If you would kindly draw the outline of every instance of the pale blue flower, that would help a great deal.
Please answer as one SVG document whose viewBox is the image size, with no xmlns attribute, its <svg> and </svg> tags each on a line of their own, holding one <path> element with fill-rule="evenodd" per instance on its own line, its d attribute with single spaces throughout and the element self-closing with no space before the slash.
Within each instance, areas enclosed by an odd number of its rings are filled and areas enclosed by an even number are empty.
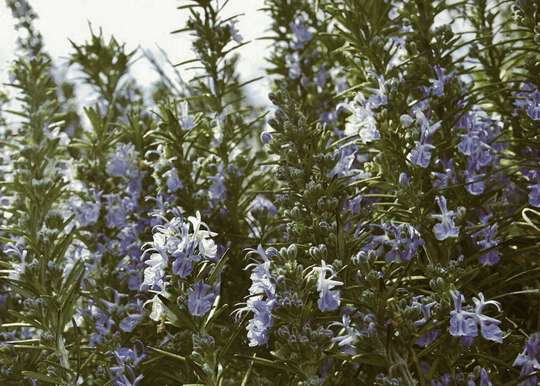
<svg viewBox="0 0 540 386">
<path fill-rule="evenodd" d="M 452 219 L 458 215 L 455 212 L 447 210 L 447 202 L 445 196 L 437 196 L 436 200 L 441 210 L 442 215 L 434 214 L 430 216 L 441 221 L 441 223 L 434 226 L 434 233 L 438 241 L 439 240 L 444 240 L 447 238 L 457 238 L 459 234 L 459 227 L 455 226 L 455 225 Z"/>
<path fill-rule="evenodd" d="M 192 284 L 192 288 L 187 291 L 189 299 L 188 302 L 188 308 L 190 313 L 194 316 L 201 316 L 209 312 L 213 304 L 216 297 L 216 294 L 211 285 L 204 284 L 203 278 L 198 283 Z"/>
<path fill-rule="evenodd" d="M 497 326 L 501 323 L 499 320 L 483 315 L 482 314 L 483 309 L 486 305 L 491 304 L 495 305 L 500 312 L 500 303 L 492 300 L 490 301 L 485 301 L 483 294 L 479 292 L 479 298 L 473 298 L 473 302 L 475 303 L 476 307 L 474 317 L 477 322 L 480 326 L 482 336 L 486 339 L 495 341 L 499 343 L 503 343 L 502 336 L 502 330 Z"/>
<path fill-rule="evenodd" d="M 457 291 L 450 291 L 455 305 L 455 310 L 450 312 L 451 317 L 449 331 L 452 336 L 459 337 L 467 337 L 472 338 L 478 336 L 478 329 L 475 318 L 475 313 L 462 310 L 462 303 L 465 299 L 461 292 Z"/>
<path fill-rule="evenodd" d="M 540 371 L 540 364 L 538 361 L 538 355 L 540 352 L 539 344 L 540 342 L 540 333 L 535 333 L 530 336 L 528 341 L 522 354 L 519 354 L 512 366 L 522 366 L 522 370 L 520 374 L 522 377 L 530 374 L 535 371 Z M 537 375 L 535 375 L 518 384 L 521 386 L 537 386 Z"/>
<path fill-rule="evenodd" d="M 530 118 L 535 121 L 540 120 L 540 92 L 536 88 L 534 92 L 530 94 L 530 97 L 528 102 L 527 113 Z"/>
<path fill-rule="evenodd" d="M 322 267 L 313 267 L 313 271 L 318 274 L 318 278 L 317 291 L 319 291 L 320 297 L 318 304 L 320 310 L 324 312 L 327 311 L 333 311 L 337 309 L 340 303 L 340 290 L 331 290 L 336 286 L 344 284 L 340 281 L 328 279 L 325 277 L 327 272 L 331 274 L 331 276 L 336 275 L 331 265 L 326 265 L 325 261 L 321 260 Z"/>
</svg>

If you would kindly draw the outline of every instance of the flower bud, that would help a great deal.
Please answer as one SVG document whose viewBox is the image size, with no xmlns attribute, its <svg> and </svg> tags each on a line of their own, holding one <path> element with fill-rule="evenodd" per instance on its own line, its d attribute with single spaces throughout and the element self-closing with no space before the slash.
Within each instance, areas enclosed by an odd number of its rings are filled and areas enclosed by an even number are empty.
<svg viewBox="0 0 540 386">
<path fill-rule="evenodd" d="M 266 131 L 261 134 L 261 140 L 264 144 L 268 144 L 272 139 L 272 135 L 268 132 Z"/>
</svg>

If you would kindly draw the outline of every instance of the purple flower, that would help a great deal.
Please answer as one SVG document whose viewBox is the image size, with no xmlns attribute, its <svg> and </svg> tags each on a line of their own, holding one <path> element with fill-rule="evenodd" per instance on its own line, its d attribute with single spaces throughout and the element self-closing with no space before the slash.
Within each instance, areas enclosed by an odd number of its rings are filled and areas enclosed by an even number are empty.
<svg viewBox="0 0 540 386">
<path fill-rule="evenodd" d="M 444 240 L 449 237 L 453 238 L 457 238 L 459 234 L 459 227 L 455 226 L 452 218 L 458 216 L 455 212 L 447 210 L 447 202 L 445 196 L 437 196 L 436 199 L 441 210 L 442 215 L 434 214 L 430 216 L 441 221 L 441 223 L 434 226 L 434 232 L 437 240 Z"/>
<path fill-rule="evenodd" d="M 423 296 L 414 298 L 412 305 L 416 308 L 419 309 L 423 316 L 423 318 L 413 323 L 418 326 L 422 326 L 432 317 L 431 312 L 432 307 L 438 303 L 432 302 L 428 304 L 424 304 L 417 301 Z M 442 330 L 439 329 L 435 330 L 431 330 L 424 334 L 417 340 L 416 344 L 424 347 L 429 345 L 435 341 L 440 334 Z M 437 320 L 433 319 L 432 324 L 436 324 Z"/>
<path fill-rule="evenodd" d="M 421 125 L 421 136 L 420 141 L 415 141 L 417 148 L 410 153 L 409 158 L 413 164 L 425 168 L 429 166 L 431 158 L 431 151 L 436 147 L 429 143 L 429 139 L 434 133 L 441 125 L 441 121 L 438 122 L 430 126 L 429 120 L 425 116 L 423 112 L 417 109 L 416 116 L 418 121 Z"/>
<path fill-rule="evenodd" d="M 246 312 L 253 312 L 254 316 L 250 321 L 246 328 L 248 332 L 247 336 L 250 342 L 249 346 L 253 347 L 259 345 L 267 344 L 269 338 L 268 331 L 273 325 L 273 321 L 271 312 L 277 305 L 275 293 L 276 293 L 276 284 L 270 280 L 272 276 L 270 269 L 270 257 L 277 252 L 274 248 L 270 248 L 265 251 L 260 244 L 256 250 L 251 249 L 247 254 L 258 254 L 264 262 L 260 263 L 256 260 L 244 269 L 253 268 L 251 275 L 252 284 L 250 288 L 250 295 L 246 303 L 245 307 L 236 310 L 237 317 Z"/>
<path fill-rule="evenodd" d="M 537 184 L 528 186 L 528 189 L 531 189 L 531 192 L 529 194 L 529 203 L 534 206 L 536 207 L 540 207 L 540 172 L 536 171 L 533 171 L 531 176 L 532 178 L 536 178 L 537 182 Z"/>
<path fill-rule="evenodd" d="M 277 214 L 277 209 L 275 205 L 267 198 L 264 195 L 260 194 L 253 200 L 252 205 L 250 212 L 253 212 L 262 211 L 265 209 L 267 210 L 269 215 L 273 216 Z"/>
<path fill-rule="evenodd" d="M 345 334 L 333 338 L 331 342 L 338 342 L 338 346 L 351 346 L 358 341 L 358 337 L 360 336 L 360 331 L 356 328 L 350 326 L 351 319 L 349 314 L 342 314 L 342 322 L 334 322 L 329 325 L 332 326 L 338 326 L 343 329 L 345 329 Z"/>
<path fill-rule="evenodd" d="M 115 227 L 119 229 L 123 228 L 128 225 L 127 216 L 128 216 L 127 207 L 129 204 L 126 200 L 122 200 L 119 194 L 108 194 L 102 196 L 107 199 L 107 204 L 106 208 L 107 212 L 106 217 L 106 224 L 108 228 Z M 127 198 L 128 202 L 130 200 Z"/>
<path fill-rule="evenodd" d="M 464 171 L 466 178 L 466 183 L 465 187 L 468 192 L 473 195 L 479 195 L 483 193 L 485 187 L 484 183 L 482 179 L 486 174 L 475 174 L 475 165 L 473 162 L 469 162 L 468 170 Z M 468 160 L 471 161 L 471 158 Z"/>
<path fill-rule="evenodd" d="M 429 79 L 429 81 L 434 85 L 430 88 L 433 90 L 433 94 L 434 94 L 440 97 L 443 95 L 444 91 L 444 87 L 446 83 L 448 78 L 445 74 L 445 69 L 442 69 L 439 65 L 435 65 L 434 69 L 435 69 L 438 79 Z"/>
<path fill-rule="evenodd" d="M 350 147 L 343 147 L 333 153 L 335 158 L 340 157 L 334 168 L 330 171 L 329 176 L 333 177 L 337 175 L 337 177 L 342 177 L 347 176 L 351 174 L 351 169 L 352 165 L 356 158 L 357 150 L 354 150 Z"/>
<path fill-rule="evenodd" d="M 462 142 L 457 146 L 461 153 L 465 155 L 471 156 L 477 153 L 479 145 L 480 140 L 478 131 L 476 115 L 472 114 L 467 114 L 464 119 L 465 126 L 468 130 L 467 134 L 461 134 Z"/>
<path fill-rule="evenodd" d="M 442 189 L 452 185 L 457 184 L 457 178 L 454 172 L 454 161 L 452 157 L 450 160 L 446 161 L 442 159 L 437 160 L 435 164 L 441 163 L 443 166 L 444 173 L 433 172 L 431 173 L 435 176 L 435 180 L 433 182 L 433 186 Z"/>
<path fill-rule="evenodd" d="M 189 105 L 187 101 L 183 101 L 181 104 L 182 115 L 179 117 L 179 121 L 183 130 L 190 130 L 194 128 L 195 126 L 194 120 L 194 116 L 188 113 L 189 109 Z"/>
<path fill-rule="evenodd" d="M 171 169 L 163 174 L 163 176 L 167 178 L 167 187 L 173 192 L 184 187 L 181 181 L 178 176 L 176 169 Z"/>
<path fill-rule="evenodd" d="M 113 177 L 121 177 L 125 176 L 129 178 L 134 178 L 138 176 L 139 172 L 139 168 L 137 160 L 139 153 L 135 150 L 135 146 L 130 143 L 128 144 L 118 143 L 115 152 L 106 164 L 106 172 Z"/>
<path fill-rule="evenodd" d="M 339 103 L 337 107 L 338 109 L 343 108 L 353 113 L 351 116 L 347 117 L 347 121 L 345 129 L 345 135 L 359 135 L 364 143 L 368 143 L 380 139 L 380 134 L 377 128 L 377 124 L 371 104 L 366 101 L 362 93 L 357 93 L 353 101 L 349 103 L 345 102 Z"/>
<path fill-rule="evenodd" d="M 427 168 L 430 164 L 431 156 L 430 150 L 436 149 L 434 148 L 436 147 L 424 141 L 415 141 L 416 146 L 417 144 L 417 149 L 411 151 L 409 158 L 412 163 L 423 168 Z"/>
<path fill-rule="evenodd" d="M 139 356 L 138 354 L 136 345 L 133 346 L 133 349 L 121 347 L 112 353 L 117 362 L 118 366 L 116 369 L 121 371 L 125 366 L 136 367 L 145 359 L 149 357 L 144 353 L 144 347 L 141 341 L 135 340 L 140 343 L 143 348 L 143 352 Z M 110 369 L 114 372 L 113 368 Z"/>
<path fill-rule="evenodd" d="M 243 42 L 243 36 L 239 34 L 239 32 L 236 26 L 236 23 L 238 23 L 238 20 L 237 19 L 233 19 L 231 20 L 230 21 L 230 30 L 232 39 L 237 43 L 240 44 Z"/>
<path fill-rule="evenodd" d="M 484 228 L 477 232 L 471 235 L 474 240 L 481 248 L 481 252 L 491 248 L 497 246 L 500 241 L 500 238 L 495 238 L 497 231 L 498 222 L 492 225 L 488 225 Z M 499 262 L 499 255 L 498 250 L 493 250 L 479 257 L 479 261 L 483 264 L 488 265 L 493 265 Z M 486 224 L 489 218 L 485 215 L 482 219 L 482 224 Z M 468 224 L 473 225 L 472 222 Z"/>
<path fill-rule="evenodd" d="M 216 294 L 213 289 L 210 285 L 204 284 L 203 279 L 202 279 L 196 284 L 192 284 L 192 289 L 187 290 L 189 299 L 188 302 L 188 308 L 190 313 L 194 316 L 201 316 L 207 313 L 211 309 L 213 304 L 216 297 Z"/>
<path fill-rule="evenodd" d="M 369 71 L 369 74 L 375 77 L 378 81 L 379 85 L 378 89 L 367 87 L 366 89 L 373 93 L 368 97 L 367 105 L 370 109 L 374 109 L 382 105 L 388 104 L 388 100 L 386 94 L 386 85 L 385 80 L 383 75 L 377 75 L 374 71 Z"/>
<path fill-rule="evenodd" d="M 126 367 L 131 371 L 133 382 L 128 379 L 125 374 L 123 374 L 119 375 L 114 378 L 115 382 L 113 386 L 139 386 L 139 382 L 145 377 L 141 374 L 135 378 L 135 375 L 134 370 L 129 366 Z"/>
<path fill-rule="evenodd" d="M 122 320 L 119 327 L 122 331 L 127 332 L 132 332 L 135 327 L 144 317 L 145 313 L 142 309 L 143 304 L 142 300 L 138 299 L 136 303 L 131 303 L 125 308 L 130 308 L 130 310 L 134 312 L 130 314 Z"/>
<path fill-rule="evenodd" d="M 486 339 L 495 341 L 502 344 L 502 331 L 497 325 L 501 323 L 499 320 L 483 315 L 482 314 L 483 309 L 486 305 L 491 304 L 495 305 L 500 312 L 500 303 L 493 301 L 485 301 L 482 293 L 479 293 L 479 298 L 473 298 L 473 302 L 475 303 L 476 307 L 474 317 L 480 326 L 482 336 Z"/>
<path fill-rule="evenodd" d="M 530 94 L 530 98 L 528 102 L 527 113 L 529 117 L 533 120 L 540 120 L 540 93 L 537 88 L 532 94 Z"/>
<path fill-rule="evenodd" d="M 532 372 L 540 370 L 540 364 L 538 361 L 537 357 L 540 351 L 538 346 L 540 342 L 540 333 L 535 333 L 530 336 L 528 341 L 522 354 L 519 354 L 512 366 L 522 366 L 522 370 L 520 374 L 522 377 L 531 374 Z M 518 384 L 521 386 L 537 386 L 537 376 L 535 375 Z"/>
<path fill-rule="evenodd" d="M 492 382 L 489 379 L 488 374 L 485 368 L 482 368 L 481 373 L 481 375 L 480 386 L 492 386 Z"/>
<path fill-rule="evenodd" d="M 407 223 L 403 223 L 397 226 L 392 223 L 390 225 L 387 222 L 382 224 L 381 228 L 385 231 L 385 235 L 381 236 L 374 236 L 374 243 L 380 243 L 391 248 L 389 252 L 386 253 L 385 258 L 386 263 L 390 264 L 394 261 L 407 261 L 416 255 L 418 246 L 424 245 L 424 241 L 419 237 L 419 233 L 416 228 Z"/>
<path fill-rule="evenodd" d="M 287 54 L 285 58 L 286 60 L 286 67 L 289 68 L 289 77 L 292 79 L 298 79 L 301 75 L 302 73 L 300 65 L 300 60 L 298 52 L 295 51 L 293 54 Z"/>
<path fill-rule="evenodd" d="M 516 98 L 514 102 L 515 106 L 516 106 L 516 110 L 513 115 L 517 115 L 517 110 L 518 110 L 524 107 L 528 107 L 530 102 L 529 98 L 531 94 L 531 91 L 535 90 L 534 84 L 527 82 L 523 84 L 523 91 L 515 92 L 514 95 Z"/>
<path fill-rule="evenodd" d="M 99 192 L 94 189 L 92 189 L 94 197 L 94 202 L 85 201 L 80 197 L 76 195 L 72 196 L 71 201 L 71 209 L 77 214 L 77 218 L 81 226 L 89 226 L 95 224 L 99 218 L 101 206 L 100 200 L 102 192 Z"/>
<path fill-rule="evenodd" d="M 462 310 L 462 303 L 465 299 L 461 292 L 457 291 L 450 291 L 455 304 L 455 310 L 450 312 L 451 317 L 449 331 L 452 336 L 459 337 L 466 337 L 473 338 L 478 336 L 478 329 L 475 318 L 475 313 Z"/>
<path fill-rule="evenodd" d="M 288 24 L 293 33 L 292 46 L 294 50 L 300 50 L 304 48 L 304 44 L 308 42 L 312 39 L 312 34 L 309 30 L 309 27 L 304 26 L 303 20 L 301 16 L 298 16 L 295 22 Z"/>
<path fill-rule="evenodd" d="M 338 285 L 343 285 L 343 283 L 339 281 L 334 280 L 326 279 L 326 273 L 328 272 L 332 275 L 336 275 L 331 265 L 327 266 L 324 260 L 321 260 L 322 267 L 316 267 L 312 270 L 318 273 L 318 279 L 317 290 L 320 294 L 320 298 L 318 302 L 319 309 L 324 312 L 327 311 L 333 311 L 337 309 L 340 303 L 340 291 L 336 290 L 330 290 L 334 287 Z"/>
<path fill-rule="evenodd" d="M 193 268 L 192 261 L 201 261 L 201 255 L 192 255 L 189 251 L 195 249 L 187 247 L 188 253 L 186 253 L 179 249 L 174 254 L 173 252 L 172 257 L 177 257 L 172 266 L 172 272 L 176 275 L 180 276 L 181 278 L 185 278 L 191 273 Z M 191 245 L 194 242 L 190 242 Z"/>
</svg>

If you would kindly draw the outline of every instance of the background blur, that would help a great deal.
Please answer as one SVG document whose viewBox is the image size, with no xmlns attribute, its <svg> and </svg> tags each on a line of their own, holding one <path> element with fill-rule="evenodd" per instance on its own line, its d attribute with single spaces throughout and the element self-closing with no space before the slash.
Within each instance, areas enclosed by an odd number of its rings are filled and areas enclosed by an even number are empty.
<svg viewBox="0 0 540 386">
<path fill-rule="evenodd" d="M 170 61 L 175 64 L 193 57 L 189 34 L 170 34 L 174 31 L 184 27 L 190 11 L 175 9 L 186 1 L 161 0 L 30 0 L 30 4 L 39 16 L 35 26 L 44 35 L 46 51 L 54 58 L 55 64 L 60 66 L 67 63 L 69 53 L 74 51 L 68 38 L 79 45 L 90 38 L 90 22 L 94 33 L 99 33 L 100 27 L 107 42 L 112 34 L 119 43 L 125 43 L 128 53 L 137 47 L 152 51 L 163 66 L 167 68 L 166 59 L 161 55 L 158 45 L 166 52 Z M 230 0 L 225 9 L 224 18 L 239 14 L 237 28 L 246 41 L 252 41 L 250 44 L 238 50 L 242 57 L 238 70 L 244 81 L 264 74 L 264 58 L 268 40 L 255 40 L 264 36 L 270 20 L 261 10 L 264 0 Z M 17 32 L 14 28 L 14 21 L 10 11 L 3 0 L 0 3 L 0 83 L 7 83 L 10 64 L 15 57 Z M 132 68 L 132 74 L 143 87 L 149 87 L 158 77 L 140 50 L 134 57 L 136 61 Z M 255 103 L 259 105 L 267 105 L 268 80 L 261 80 L 250 87 L 248 92 Z M 66 73 L 67 78 L 72 79 L 80 76 L 74 68 Z M 181 70 L 181 77 L 187 81 L 193 74 Z M 87 100 L 85 93 L 83 89 L 79 94 L 79 99 Z"/>
</svg>

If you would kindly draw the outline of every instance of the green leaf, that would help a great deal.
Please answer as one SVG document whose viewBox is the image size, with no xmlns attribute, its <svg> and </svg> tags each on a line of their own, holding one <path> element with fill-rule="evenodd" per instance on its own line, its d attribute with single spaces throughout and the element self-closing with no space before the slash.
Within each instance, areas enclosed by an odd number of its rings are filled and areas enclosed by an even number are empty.
<svg viewBox="0 0 540 386">
<path fill-rule="evenodd" d="M 386 368 L 390 367 L 390 364 L 384 355 L 371 353 L 362 353 L 352 357 L 352 360 L 358 363 L 366 364 Z"/>
<path fill-rule="evenodd" d="M 184 358 L 190 366 L 205 383 L 206 386 L 215 386 L 214 382 L 212 381 L 200 366 L 188 357 Z"/>
<path fill-rule="evenodd" d="M 176 304 L 172 302 L 159 293 L 158 296 L 161 301 L 162 301 L 165 306 L 169 310 L 177 317 L 179 321 L 184 323 L 191 330 L 196 333 L 200 331 L 199 330 L 193 321 L 190 314 L 184 310 L 179 308 Z"/>
<path fill-rule="evenodd" d="M 149 346 L 148 347 L 148 348 L 154 351 L 169 357 L 175 359 L 185 362 L 186 360 L 186 358 L 182 356 L 175 354 L 156 348 Z"/>
<path fill-rule="evenodd" d="M 269 367 L 275 368 L 287 372 L 291 372 L 298 375 L 303 376 L 303 373 L 298 368 L 290 366 L 280 363 L 272 361 L 267 359 L 242 355 L 235 355 L 235 357 L 245 359 L 254 363 L 263 365 Z"/>
<path fill-rule="evenodd" d="M 62 379 L 56 378 L 51 377 L 51 376 L 39 373 L 30 371 L 21 371 L 22 375 L 25 376 L 38 380 L 55 384 L 59 384 L 61 385 L 65 383 Z"/>
<path fill-rule="evenodd" d="M 230 251 L 229 247 L 224 253 L 220 260 L 211 274 L 209 279 L 208 284 L 213 285 L 218 276 L 221 271 L 225 265 L 225 264 L 228 259 L 228 255 Z"/>
<path fill-rule="evenodd" d="M 8 313 L 23 321 L 28 323 L 40 330 L 45 330 L 44 326 L 37 321 L 34 320 L 14 310 L 8 310 Z"/>
</svg>

